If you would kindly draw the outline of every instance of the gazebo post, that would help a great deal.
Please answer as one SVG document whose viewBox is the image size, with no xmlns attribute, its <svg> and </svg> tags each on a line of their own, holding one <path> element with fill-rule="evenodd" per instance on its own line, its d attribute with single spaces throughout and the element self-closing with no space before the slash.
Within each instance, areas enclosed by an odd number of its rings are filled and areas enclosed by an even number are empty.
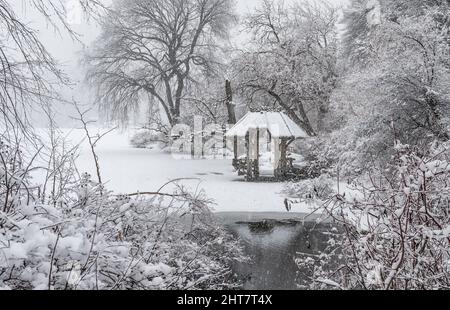
<svg viewBox="0 0 450 310">
<path fill-rule="evenodd" d="M 259 179 L 260 175 L 259 163 L 260 143 L 260 133 L 259 129 L 256 129 L 256 148 L 255 152 L 257 152 L 254 154 L 256 158 L 254 160 L 254 164 L 253 162 L 254 168 L 254 179 Z"/>
<path fill-rule="evenodd" d="M 253 130 L 253 129 L 248 132 L 246 136 L 247 148 L 247 178 L 246 176 L 247 181 L 251 181 L 259 179 L 260 174 L 259 169 L 259 138 L 260 140 L 259 133 L 259 129 Z"/>
<path fill-rule="evenodd" d="M 281 138 L 280 141 L 279 147 L 280 157 L 278 165 L 277 169 L 276 167 L 275 175 L 278 179 L 282 179 L 286 177 L 287 167 L 287 139 L 285 138 Z"/>
<path fill-rule="evenodd" d="M 287 167 L 287 139 L 285 138 L 282 139 L 281 154 L 282 172 L 282 177 L 284 178 L 286 177 Z"/>
<path fill-rule="evenodd" d="M 246 181 L 252 181 L 252 174 L 251 155 L 251 145 L 250 132 L 248 132 L 245 138 L 246 139 L 247 149 L 246 166 L 247 166 L 246 173 L 247 173 L 246 177 Z"/>
<path fill-rule="evenodd" d="M 236 167 L 238 166 L 238 139 L 235 135 L 235 137 L 233 137 L 233 149 L 234 155 L 233 162 L 233 166 Z"/>
</svg>

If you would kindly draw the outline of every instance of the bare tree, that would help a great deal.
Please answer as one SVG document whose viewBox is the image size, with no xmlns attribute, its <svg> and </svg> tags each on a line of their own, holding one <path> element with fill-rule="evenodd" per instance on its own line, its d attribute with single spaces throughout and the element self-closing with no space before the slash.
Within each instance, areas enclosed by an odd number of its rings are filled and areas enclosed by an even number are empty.
<svg viewBox="0 0 450 310">
<path fill-rule="evenodd" d="M 118 0 L 114 2 L 113 11 L 102 20 L 103 32 L 96 44 L 86 58 L 88 69 L 87 80 L 97 86 L 97 98 L 101 106 L 115 119 L 125 120 L 141 101 L 142 95 L 149 94 L 157 100 L 163 109 L 171 126 L 179 122 L 184 92 L 193 79 L 194 74 L 213 70 L 216 64 L 213 55 L 217 48 L 216 39 L 226 37 L 230 23 L 233 18 L 233 0 L 227 0 L 136 0 L 130 1 Z"/>
<path fill-rule="evenodd" d="M 59 100 L 58 95 L 54 88 L 54 84 L 66 84 L 70 81 L 59 68 L 57 62 L 51 55 L 39 38 L 37 32 L 21 19 L 16 13 L 17 5 L 11 5 L 12 1 L 0 0 L 0 124 L 8 141 L 13 138 L 17 140 L 17 136 L 24 133 L 30 134 L 29 114 L 33 110 L 42 109 L 46 110 L 53 100 Z M 68 13 L 65 1 L 35 0 L 26 0 L 22 5 L 28 8 L 37 10 L 56 31 L 64 29 L 75 39 L 80 38 L 71 28 L 67 18 Z M 80 8 L 90 12 L 102 5 L 96 0 L 79 0 Z"/>
<path fill-rule="evenodd" d="M 96 121 L 87 120 L 87 115 L 92 109 L 81 110 L 79 105 L 75 102 L 74 105 L 78 114 L 78 118 L 73 118 L 78 121 L 82 124 L 87 140 L 89 147 L 91 153 L 95 164 L 97 177 L 98 181 L 98 184 L 103 185 L 102 177 L 101 174 L 100 163 L 98 155 L 96 151 L 96 148 L 101 139 L 117 129 L 117 127 L 111 129 L 103 133 L 98 133 L 97 135 L 93 135 L 90 133 L 89 126 L 96 123 Z"/>
<path fill-rule="evenodd" d="M 314 4 L 307 2 L 296 2 L 290 5 L 282 1 L 265 0 L 257 10 L 248 16 L 245 22 L 245 26 L 253 35 L 250 49 L 241 54 L 237 59 L 235 69 L 237 82 L 243 95 L 252 109 L 283 110 L 300 126 L 306 130 L 310 135 L 314 135 L 324 127 L 322 121 L 328 110 L 330 96 L 338 77 L 337 66 L 337 36 L 336 25 L 338 18 L 338 8 L 326 3 Z M 316 115 L 318 124 L 314 124 L 312 115 Z"/>
</svg>

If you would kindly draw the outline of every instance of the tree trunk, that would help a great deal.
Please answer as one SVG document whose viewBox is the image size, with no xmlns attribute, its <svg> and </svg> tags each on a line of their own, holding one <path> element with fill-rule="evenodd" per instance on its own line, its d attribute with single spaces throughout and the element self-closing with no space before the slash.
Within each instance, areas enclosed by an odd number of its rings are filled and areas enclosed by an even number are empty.
<svg viewBox="0 0 450 310">
<path fill-rule="evenodd" d="M 253 180 L 253 173 L 251 155 L 251 140 L 250 133 L 248 133 L 246 137 L 247 151 L 246 166 L 246 181 L 249 182 Z"/>
<path fill-rule="evenodd" d="M 326 125 L 325 121 L 326 117 L 329 112 L 329 108 L 327 104 L 325 103 L 323 103 L 319 106 L 318 111 L 317 130 L 319 132 L 325 132 L 326 130 Z"/>
<path fill-rule="evenodd" d="M 231 83 L 229 80 L 226 80 L 225 83 L 226 101 L 226 105 L 228 113 L 228 123 L 229 125 L 233 125 L 237 123 L 236 112 L 235 110 L 235 106 L 233 102 L 233 93 Z M 233 166 L 236 166 L 238 161 L 238 138 L 234 137 L 233 149 L 234 151 Z"/>
<path fill-rule="evenodd" d="M 231 84 L 232 83 L 228 80 L 226 80 L 225 90 L 226 92 L 226 105 L 228 113 L 228 123 L 233 125 L 236 124 L 237 120 L 236 118 L 235 107 L 233 103 L 233 94 Z"/>
<path fill-rule="evenodd" d="M 301 102 L 297 102 L 296 106 L 298 111 L 303 119 L 302 119 L 297 115 L 296 111 L 287 104 L 283 100 L 280 96 L 273 91 L 271 90 L 267 90 L 267 93 L 273 97 L 285 111 L 290 118 L 299 126 L 306 131 L 307 134 L 311 136 L 316 136 L 316 134 L 313 128 L 307 115 L 303 105 Z"/>
<path fill-rule="evenodd" d="M 287 169 L 287 150 L 288 144 L 286 139 L 284 138 L 283 137 L 280 141 L 279 147 L 280 156 L 278 164 L 277 168 L 276 166 L 275 176 L 277 179 L 282 180 L 286 179 Z"/>
</svg>

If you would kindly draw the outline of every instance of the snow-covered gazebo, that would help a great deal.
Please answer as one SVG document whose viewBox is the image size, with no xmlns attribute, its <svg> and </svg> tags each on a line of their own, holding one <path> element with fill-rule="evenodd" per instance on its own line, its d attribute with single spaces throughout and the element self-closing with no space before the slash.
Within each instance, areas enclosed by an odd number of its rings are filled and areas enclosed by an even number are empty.
<svg viewBox="0 0 450 310">
<path fill-rule="evenodd" d="M 245 139 L 246 153 L 245 163 L 246 177 L 247 181 L 259 180 L 260 176 L 260 139 L 261 135 L 267 133 L 269 138 L 273 142 L 274 162 L 274 174 L 276 178 L 283 179 L 287 177 L 288 167 L 287 153 L 289 145 L 297 139 L 308 138 L 309 136 L 306 132 L 288 117 L 285 113 L 279 112 L 259 112 L 255 113 L 248 113 L 234 126 L 225 134 L 229 138 Z"/>
</svg>

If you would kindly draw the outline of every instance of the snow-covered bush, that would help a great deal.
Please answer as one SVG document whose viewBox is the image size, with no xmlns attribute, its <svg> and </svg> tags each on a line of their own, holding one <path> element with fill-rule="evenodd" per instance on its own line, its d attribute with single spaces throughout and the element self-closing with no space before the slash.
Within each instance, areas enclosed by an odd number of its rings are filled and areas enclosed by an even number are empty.
<svg viewBox="0 0 450 310">
<path fill-rule="evenodd" d="M 124 196 L 116 196 L 100 184 L 91 181 L 91 177 L 85 173 L 77 182 L 65 182 L 61 180 L 72 179 L 72 171 L 59 160 L 47 166 L 67 168 L 54 170 L 49 169 L 46 182 L 52 190 L 47 194 L 42 193 L 47 185 L 33 186 L 29 173 L 35 166 L 32 161 L 27 161 L 18 148 L 3 143 L 1 155 L 3 162 L 0 172 L 1 182 L 0 237 L 0 289 L 54 289 L 58 290 L 127 289 L 230 289 L 238 287 L 239 281 L 230 268 L 234 260 L 244 259 L 240 245 L 232 236 L 215 223 L 209 208 L 211 202 L 200 192 L 192 194 L 180 185 L 175 185 L 175 190 L 165 193 L 163 188 L 153 193 L 137 193 Z M 52 158 L 60 158 L 53 153 Z"/>
<path fill-rule="evenodd" d="M 22 159 L 23 155 L 20 149 L 11 145 L 6 140 L 0 139 L 0 195 L 1 203 L 0 211 L 5 212 L 11 212 L 20 204 L 29 200 L 30 198 L 29 189 L 30 185 L 28 171 L 29 173 L 29 168 L 24 164 Z"/>
<path fill-rule="evenodd" d="M 283 194 L 289 197 L 289 203 L 311 203 L 319 201 L 325 201 L 331 198 L 335 193 L 334 186 L 332 179 L 327 175 L 323 175 L 317 178 L 306 180 L 298 182 L 292 182 L 286 183 L 283 190 Z"/>
<path fill-rule="evenodd" d="M 359 183 L 357 187 L 358 192 L 351 199 L 338 195 L 325 204 L 323 210 L 326 216 L 333 218 L 342 229 L 330 235 L 329 248 L 315 257 L 301 256 L 297 261 L 300 267 L 310 269 L 312 276 L 311 288 L 371 289 L 450 289 L 450 154 L 448 146 L 433 146 L 431 152 L 426 156 L 409 147 L 398 145 L 396 149 L 397 154 L 390 169 L 381 171 L 373 169 L 367 174 L 368 181 Z"/>
<path fill-rule="evenodd" d="M 296 144 L 296 152 L 305 156 L 305 165 L 299 170 L 299 177 L 306 179 L 314 179 L 319 177 L 324 174 L 333 173 L 338 162 L 339 150 L 333 147 L 334 145 L 330 142 L 331 138 L 326 135 L 311 139 L 306 139 Z"/>
<path fill-rule="evenodd" d="M 157 194 L 148 198 L 115 197 L 105 193 L 102 187 L 91 182 L 86 176 L 74 190 L 73 202 L 62 209 L 39 203 L 23 204 L 11 213 L 1 213 L 0 236 L 1 251 L 0 266 L 0 287 L 15 289 L 202 289 L 235 288 L 238 282 L 229 267 L 233 259 L 241 256 L 241 250 L 237 242 L 213 222 L 206 200 L 201 195 L 193 197 L 181 188 L 166 198 Z"/>
<path fill-rule="evenodd" d="M 153 131 L 149 130 L 140 130 L 132 136 L 130 140 L 130 144 L 135 148 L 145 149 L 146 148 L 152 148 L 156 146 L 160 148 L 164 148 L 169 144 L 169 140 L 166 134 L 161 133 L 159 134 Z"/>
</svg>

